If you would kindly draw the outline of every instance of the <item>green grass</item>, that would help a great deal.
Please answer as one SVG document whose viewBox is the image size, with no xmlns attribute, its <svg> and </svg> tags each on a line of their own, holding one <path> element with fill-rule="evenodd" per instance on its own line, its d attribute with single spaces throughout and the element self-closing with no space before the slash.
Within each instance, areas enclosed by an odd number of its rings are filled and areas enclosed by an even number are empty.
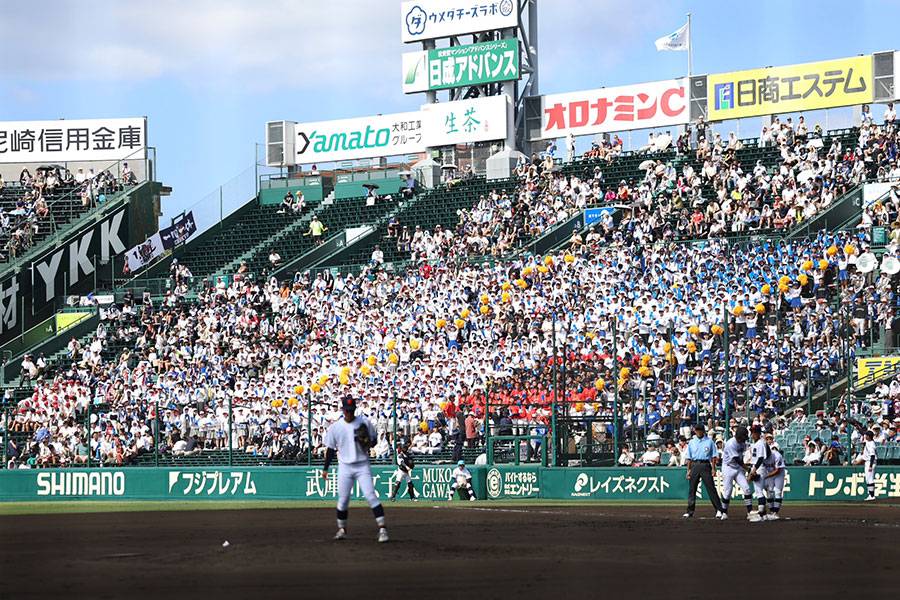
<svg viewBox="0 0 900 600">
<path fill-rule="evenodd" d="M 335 500 L 304 501 L 180 501 L 165 502 L 155 501 L 58 501 L 36 502 L 0 502 L 0 516 L 51 514 L 104 513 L 119 512 L 151 512 L 174 511 L 270 509 L 334 508 Z M 454 502 L 453 506 L 464 508 L 505 508 L 603 506 L 610 507 L 659 506 L 682 507 L 686 502 L 679 500 L 618 501 L 530 499 L 526 500 L 500 500 L 482 501 L 472 504 L 461 501 Z M 387 503 L 388 510 L 451 506 L 445 501 L 424 500 L 416 504 L 404 499 L 395 503 Z M 790 506 L 858 506 L 864 503 L 790 502 Z M 353 501 L 350 506 L 362 508 L 368 506 L 364 501 Z M 900 501 L 886 505 L 900 507 Z M 879 502 L 878 506 L 887 506 Z"/>
</svg>

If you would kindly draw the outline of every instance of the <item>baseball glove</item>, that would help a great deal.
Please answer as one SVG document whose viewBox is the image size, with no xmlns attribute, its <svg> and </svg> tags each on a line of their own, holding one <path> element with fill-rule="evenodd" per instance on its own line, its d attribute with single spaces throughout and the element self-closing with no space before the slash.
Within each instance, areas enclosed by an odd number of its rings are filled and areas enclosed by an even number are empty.
<svg viewBox="0 0 900 600">
<path fill-rule="evenodd" d="M 369 448 L 372 444 L 368 429 L 363 423 L 355 429 L 354 434 L 354 440 L 364 448 Z"/>
<path fill-rule="evenodd" d="M 756 474 L 751 475 L 749 472 L 748 475 L 747 479 L 751 481 L 757 481 L 760 479 L 760 475 L 758 473 Z"/>
</svg>

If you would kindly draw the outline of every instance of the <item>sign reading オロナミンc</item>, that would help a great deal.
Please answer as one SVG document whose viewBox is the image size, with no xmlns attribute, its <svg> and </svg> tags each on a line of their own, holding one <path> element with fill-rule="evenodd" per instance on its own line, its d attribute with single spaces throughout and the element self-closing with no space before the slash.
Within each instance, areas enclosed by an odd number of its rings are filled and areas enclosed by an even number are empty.
<svg viewBox="0 0 900 600">
<path fill-rule="evenodd" d="M 709 75 L 707 83 L 709 119 L 715 121 L 764 115 L 822 109 L 868 103 L 874 101 L 873 64 L 871 55 L 843 59 Z"/>
<path fill-rule="evenodd" d="M 412 93 L 466 86 L 478 85 L 519 79 L 520 72 L 518 39 L 503 39 L 483 43 L 407 53 L 403 54 L 402 62 L 403 72 L 403 91 L 408 94 Z"/>
<path fill-rule="evenodd" d="M 518 27 L 519 0 L 413 0 L 401 3 L 401 18 L 402 42 L 408 43 L 485 31 Z"/>
<path fill-rule="evenodd" d="M 683 79 L 675 79 L 585 91 L 541 96 L 541 139 L 551 139 L 566 136 L 572 132 L 575 136 L 635 129 L 665 127 L 688 123 L 689 115 L 686 86 Z"/>
<path fill-rule="evenodd" d="M 120 118 L 116 119 L 102 119 L 0 122 L 0 163 L 51 163 L 83 161 L 116 161 L 132 157 L 136 160 L 143 157 L 140 152 L 146 145 L 146 118 Z"/>
</svg>

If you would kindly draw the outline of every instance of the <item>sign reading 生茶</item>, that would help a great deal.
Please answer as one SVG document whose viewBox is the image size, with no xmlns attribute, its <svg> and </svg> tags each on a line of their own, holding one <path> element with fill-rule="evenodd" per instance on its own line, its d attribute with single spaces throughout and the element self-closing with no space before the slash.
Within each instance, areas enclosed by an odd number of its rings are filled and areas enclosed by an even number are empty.
<svg viewBox="0 0 900 600">
<path fill-rule="evenodd" d="M 413 0 L 401 3 L 402 41 L 408 43 L 485 31 L 518 27 L 519 0 Z"/>
<path fill-rule="evenodd" d="M 402 59 L 404 94 L 492 83 L 519 79 L 520 73 L 518 39 L 503 39 L 495 41 L 408 53 L 404 53 Z"/>
<path fill-rule="evenodd" d="M 798 112 L 868 103 L 873 101 L 874 93 L 872 55 L 842 59 L 709 75 L 707 83 L 709 120 L 714 121 L 781 113 Z"/>
<path fill-rule="evenodd" d="M 423 105 L 422 110 L 426 146 L 433 147 L 505 139 L 507 134 L 507 112 L 510 108 L 506 96 L 492 96 L 451 102 Z"/>
</svg>

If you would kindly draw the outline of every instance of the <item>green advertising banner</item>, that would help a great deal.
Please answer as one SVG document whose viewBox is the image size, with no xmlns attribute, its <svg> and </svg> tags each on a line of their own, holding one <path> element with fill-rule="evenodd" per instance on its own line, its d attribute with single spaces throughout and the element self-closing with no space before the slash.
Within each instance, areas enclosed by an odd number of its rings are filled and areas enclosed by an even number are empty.
<svg viewBox="0 0 900 600">
<path fill-rule="evenodd" d="M 337 500 L 337 468 L 332 468 L 327 481 L 320 478 L 321 469 L 304 467 L 210 468 L 24 469 L 0 472 L 0 501 L 91 500 Z M 536 466 L 508 466 L 480 467 L 470 466 L 476 495 L 480 500 L 533 498 L 587 500 L 686 500 L 689 485 L 683 468 L 547 468 Z M 788 469 L 784 494 L 786 501 L 844 501 L 863 500 L 867 494 L 862 467 L 794 467 Z M 432 466 L 415 467 L 411 477 L 422 500 L 440 501 L 449 499 L 453 465 Z M 876 498 L 900 498 L 900 467 L 876 467 Z M 372 469 L 376 491 L 383 500 L 388 497 L 395 481 L 396 468 L 377 466 Z M 717 472 L 716 482 L 721 495 L 721 472 Z M 362 500 L 357 486 L 353 492 L 353 499 Z M 741 490 L 735 486 L 734 499 L 741 498 Z M 404 485 L 399 500 L 407 499 Z M 697 497 L 706 498 L 701 485 Z"/>
<path fill-rule="evenodd" d="M 321 469 L 308 467 L 202 468 L 24 469 L 0 472 L 0 501 L 77 500 L 337 500 L 337 466 L 331 469 L 327 480 L 320 479 Z M 453 465 L 416 467 L 411 475 L 420 498 L 427 500 L 446 500 L 450 494 Z M 396 468 L 375 466 L 373 470 L 375 489 L 381 498 L 388 498 L 395 479 Z M 473 485 L 478 496 L 484 499 L 483 468 L 469 467 L 473 473 Z M 357 485 L 353 492 L 353 499 L 363 499 Z M 407 499 L 404 485 L 400 499 Z"/>
<path fill-rule="evenodd" d="M 403 88 L 404 94 L 492 83 L 520 79 L 520 63 L 517 39 L 502 39 L 502 40 L 416 52 L 404 53 L 402 61 L 404 79 Z"/>
<path fill-rule="evenodd" d="M 539 471 L 540 497 L 559 499 L 636 500 L 687 499 L 688 484 L 685 468 L 649 468 L 543 469 Z M 843 501 L 862 500 L 867 494 L 862 467 L 794 467 L 787 469 L 784 496 L 786 500 L 804 501 L 833 500 Z M 900 467 L 878 467 L 876 471 L 876 498 L 900 498 Z M 719 470 L 715 476 L 717 490 L 722 494 L 722 476 Z M 732 497 L 741 499 L 742 493 L 736 485 Z M 700 485 L 697 493 L 698 499 L 707 497 Z"/>
</svg>

